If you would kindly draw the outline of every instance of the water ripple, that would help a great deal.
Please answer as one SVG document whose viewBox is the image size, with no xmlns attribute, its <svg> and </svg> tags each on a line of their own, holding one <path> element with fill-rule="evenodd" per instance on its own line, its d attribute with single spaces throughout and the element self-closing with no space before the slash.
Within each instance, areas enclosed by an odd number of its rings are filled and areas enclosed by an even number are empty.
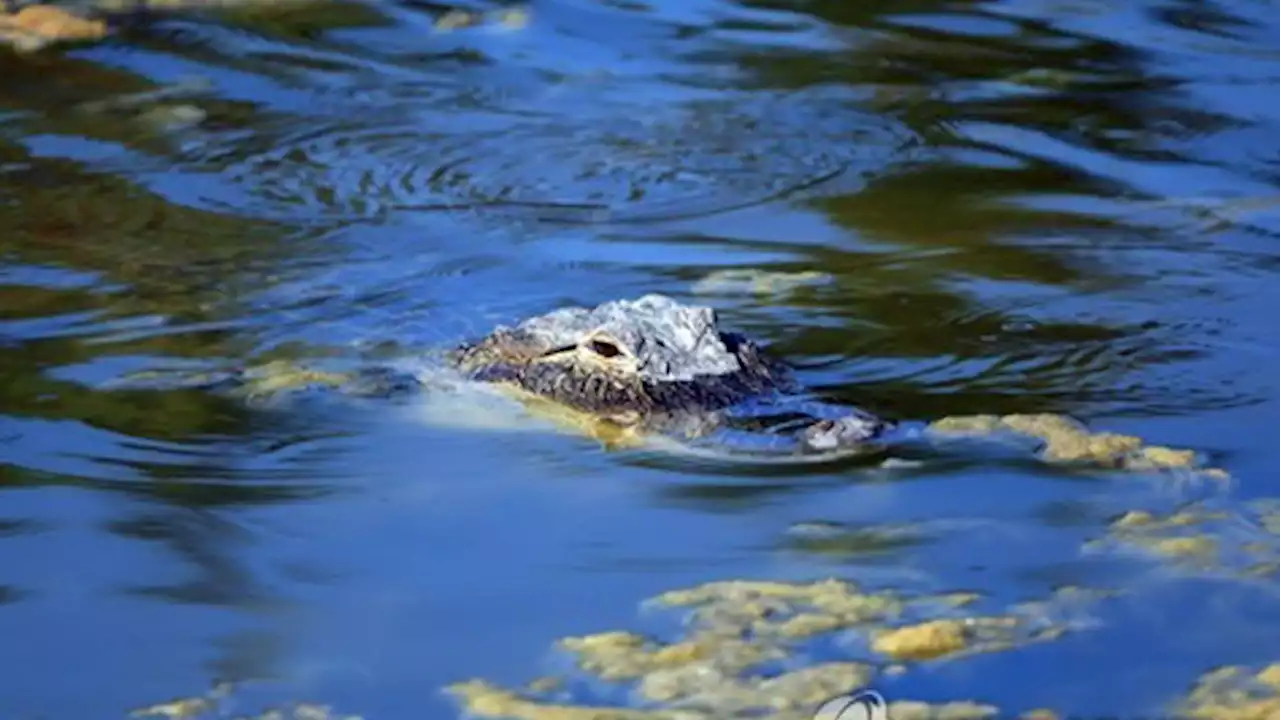
<svg viewBox="0 0 1280 720">
<path fill-rule="evenodd" d="M 498 212 L 565 221 L 621 221 L 705 213 L 767 199 L 849 172 L 850 176 L 880 170 L 912 144 L 908 133 L 841 100 L 813 92 L 751 101 L 700 102 L 644 113 L 614 112 L 608 117 L 489 117 L 489 122 L 424 116 L 420 107 L 378 112 L 382 117 L 327 119 L 298 128 L 297 119 L 259 137 L 248 153 L 243 138 L 188 163 L 189 171 L 216 173 L 222 183 L 252 197 L 252 201 L 205 199 L 224 210 L 276 218 L 369 218 L 400 210 L 459 210 L 481 215 Z"/>
</svg>

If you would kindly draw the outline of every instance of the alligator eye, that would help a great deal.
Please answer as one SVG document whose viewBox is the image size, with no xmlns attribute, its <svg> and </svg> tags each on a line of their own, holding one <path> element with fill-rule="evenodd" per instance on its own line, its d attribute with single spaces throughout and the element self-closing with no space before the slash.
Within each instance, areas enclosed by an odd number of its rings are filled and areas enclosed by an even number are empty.
<svg viewBox="0 0 1280 720">
<path fill-rule="evenodd" d="M 610 342 L 598 339 L 592 339 L 589 344 L 590 349 L 597 354 L 605 358 L 614 358 L 623 354 L 621 349 L 615 344 Z"/>
</svg>

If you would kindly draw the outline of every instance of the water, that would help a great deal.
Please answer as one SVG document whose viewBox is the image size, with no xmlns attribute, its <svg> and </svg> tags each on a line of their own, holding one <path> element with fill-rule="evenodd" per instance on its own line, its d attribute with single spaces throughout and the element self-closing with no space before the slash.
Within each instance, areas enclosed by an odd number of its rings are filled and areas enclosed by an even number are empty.
<svg viewBox="0 0 1280 720">
<path fill-rule="evenodd" d="M 205 690 L 216 679 L 274 678 L 265 693 L 321 702 L 370 718 L 456 718 L 443 685 L 476 676 L 514 687 L 548 670 L 555 638 L 638 626 L 637 602 L 663 591 L 717 579 L 810 579 L 832 575 L 920 590 L 974 589 L 1005 603 L 1044 597 L 1060 584 L 1126 589 L 1127 596 L 1095 607 L 1092 628 L 1053 643 L 958 660 L 880 686 L 890 695 L 935 700 L 981 697 L 1014 713 L 1040 705 L 1068 713 L 1157 713 L 1213 666 L 1275 662 L 1280 616 L 1274 582 L 1172 570 L 1168 562 L 1081 550 L 1124 510 L 1176 506 L 1184 492 L 1160 476 L 1077 473 L 983 457 L 886 476 L 866 467 L 764 468 L 607 450 L 580 436 L 424 422 L 412 412 L 313 404 L 284 413 L 193 390 L 109 392 L 102 385 L 136 370 L 251 358 L 409 352 L 443 345 L 555 306 L 657 292 L 716 305 L 724 322 L 772 343 L 825 396 L 913 422 L 966 413 L 1063 412 L 1099 427 L 1205 453 L 1237 479 L 1222 507 L 1277 495 L 1276 305 L 1280 302 L 1280 111 L 1271 99 L 1280 76 L 1280 27 L 1268 2 L 1034 2 L 900 3 L 538 0 L 521 26 L 432 31 L 444 7 L 386 3 L 164 16 L 100 44 L 0 60 L 0 412 L 0 666 L 0 717 L 119 717 L 135 706 Z M 917 527 L 915 539 L 870 553 L 806 551 L 789 529 L 812 522 Z M 141 109 L 94 113 L 80 106 L 198 77 L 211 85 L 179 100 L 207 114 L 196 126 L 166 126 Z M 694 293 L 708 274 L 731 269 L 827 273 L 831 279 L 772 295 Z"/>
</svg>

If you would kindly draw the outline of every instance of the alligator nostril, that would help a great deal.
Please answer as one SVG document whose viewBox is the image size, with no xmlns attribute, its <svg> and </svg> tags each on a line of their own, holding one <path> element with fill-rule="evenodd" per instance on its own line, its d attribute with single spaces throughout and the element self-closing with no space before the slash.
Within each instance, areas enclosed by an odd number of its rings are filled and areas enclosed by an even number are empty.
<svg viewBox="0 0 1280 720">
<path fill-rule="evenodd" d="M 590 342 L 589 346 L 592 351 L 601 356 L 607 358 L 613 358 L 622 354 L 621 349 L 616 344 L 596 339 Z"/>
</svg>

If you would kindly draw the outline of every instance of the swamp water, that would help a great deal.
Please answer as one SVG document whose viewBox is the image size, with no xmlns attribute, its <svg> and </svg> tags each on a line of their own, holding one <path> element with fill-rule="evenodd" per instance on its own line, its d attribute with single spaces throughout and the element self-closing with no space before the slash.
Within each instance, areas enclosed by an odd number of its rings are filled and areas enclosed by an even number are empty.
<svg viewBox="0 0 1280 720">
<path fill-rule="evenodd" d="M 114 718 L 174 697 L 194 699 L 150 709 L 173 716 L 256 715 L 278 706 L 286 716 L 603 718 L 764 716 L 806 718 L 828 696 L 867 685 L 893 703 L 893 717 L 1173 716 L 1268 718 L 1280 713 L 1280 525 L 1277 447 L 1280 278 L 1280 18 L 1268 2 L 779 2 L 549 0 L 525 6 L 368 2 L 165 11 L 95 42 L 0 54 L 0 664 L 0 718 Z M 1117 471 L 980 448 L 921 465 L 755 465 L 603 447 L 592 438 L 498 426 L 488 408 L 311 402 L 283 411 L 191 389 L 109 390 L 128 373 L 252 361 L 394 357 L 446 345 L 536 312 L 653 292 L 713 305 L 724 323 L 770 342 L 824 396 L 904 420 L 1059 413 L 1156 445 L 1195 450 L 1224 473 Z"/>
</svg>

